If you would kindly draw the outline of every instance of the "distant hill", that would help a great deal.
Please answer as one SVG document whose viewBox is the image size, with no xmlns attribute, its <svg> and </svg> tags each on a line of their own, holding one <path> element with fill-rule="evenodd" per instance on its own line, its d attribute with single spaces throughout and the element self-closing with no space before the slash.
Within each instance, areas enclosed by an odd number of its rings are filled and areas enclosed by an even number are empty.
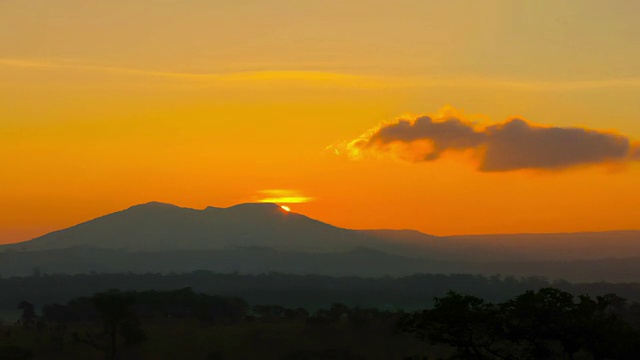
<svg viewBox="0 0 640 360">
<path fill-rule="evenodd" d="M 314 273 L 335 275 L 396 276 L 420 272 L 454 273 L 459 272 L 493 273 L 563 277 L 578 268 L 588 270 L 590 265 L 596 266 L 602 274 L 610 273 L 609 264 L 618 264 L 616 279 L 628 279 L 624 272 L 636 270 L 625 259 L 640 258 L 640 231 L 558 234 L 479 235 L 438 237 L 413 230 L 353 230 L 336 227 L 297 213 L 285 211 L 276 204 L 260 203 L 242 204 L 226 208 L 210 207 L 200 210 L 154 202 L 136 206 L 25 242 L 0 246 L 0 275 L 24 274 L 36 266 L 54 272 L 121 271 L 192 271 L 200 268 L 217 271 Z M 625 263 L 624 271 L 619 268 L 620 263 Z M 578 267 L 567 266 L 568 262 Z"/>
<path fill-rule="evenodd" d="M 436 237 L 424 234 L 414 230 L 367 230 L 361 231 L 371 236 L 385 239 L 394 243 L 404 245 L 416 245 L 422 248 L 428 248 L 429 254 L 435 254 L 442 259 L 456 260 L 505 262 L 514 261 L 568 261 L 614 259 L 620 259 L 640 257 L 640 231 L 624 231 L 530 234 L 496 234 L 453 236 Z M 414 255 L 421 254 L 418 250 Z"/>
<path fill-rule="evenodd" d="M 25 242 L 4 247 L 27 251 L 61 249 L 80 246 L 135 251 L 198 250 L 215 250 L 246 246 L 270 247 L 286 250 L 319 251 L 347 250 L 359 245 L 352 231 L 335 227 L 299 214 L 286 212 L 277 205 L 266 203 L 243 204 L 225 208 L 209 207 L 203 210 L 184 208 L 168 204 L 152 202 L 100 217 L 96 219 Z"/>
<path fill-rule="evenodd" d="M 640 231 L 609 231 L 603 232 L 559 233 L 553 234 L 501 234 L 452 236 L 446 237 L 450 247 L 467 248 L 481 248 L 488 252 L 509 254 L 530 260 L 539 260 L 539 259 L 560 261 L 567 260 L 586 260 L 640 257 Z"/>
<path fill-rule="evenodd" d="M 43 273 L 120 273 L 124 272 L 143 273 L 184 273 L 200 270 L 206 270 L 221 273 L 232 273 L 257 274 L 274 272 L 305 275 L 310 274 L 319 274 L 337 276 L 363 276 L 367 277 L 396 276 L 425 272 L 438 273 L 456 272 L 456 265 L 443 261 L 402 257 L 364 248 L 360 248 L 345 252 L 329 253 L 315 253 L 282 251 L 265 248 L 239 248 L 223 250 L 188 250 L 145 252 L 136 252 L 105 249 L 74 247 L 75 248 L 21 252 L 8 252 L 0 253 L 0 274 L 25 276 L 33 274 L 35 265 Z M 467 272 L 475 269 L 465 268 Z"/>
<path fill-rule="evenodd" d="M 404 241 L 403 231 L 385 230 L 362 231 L 339 228 L 297 213 L 285 211 L 280 206 L 270 203 L 248 203 L 225 208 L 208 207 L 203 210 L 184 208 L 169 204 L 150 202 L 97 218 L 64 230 L 56 231 L 29 241 L 1 246 L 0 249 L 20 251 L 36 251 L 84 247 L 118 250 L 151 252 L 181 250 L 220 250 L 247 247 L 269 248 L 286 251 L 335 253 L 349 251 L 359 248 L 369 248 L 399 255 L 423 256 L 438 258 L 441 254 L 429 253 L 438 248 L 429 243 L 438 237 L 412 231 L 419 237 L 420 241 Z M 390 235 L 397 232 L 397 238 Z"/>
</svg>

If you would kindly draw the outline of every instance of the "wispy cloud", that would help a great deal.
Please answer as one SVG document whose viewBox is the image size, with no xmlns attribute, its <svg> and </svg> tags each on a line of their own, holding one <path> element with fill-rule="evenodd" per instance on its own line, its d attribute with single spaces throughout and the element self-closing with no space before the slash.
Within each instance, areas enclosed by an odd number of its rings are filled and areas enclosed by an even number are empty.
<svg viewBox="0 0 640 360">
<path fill-rule="evenodd" d="M 538 81 L 523 79 L 507 79 L 469 76 L 463 77 L 386 76 L 366 74 L 338 72 L 327 70 L 262 70 L 240 71 L 198 72 L 187 72 L 165 71 L 127 67 L 92 64 L 75 59 L 39 59 L 17 58 L 0 58 L 0 67 L 12 67 L 36 69 L 50 69 L 84 71 L 150 77 L 202 83 L 211 82 L 248 82 L 271 81 L 298 81 L 327 83 L 337 85 L 357 87 L 381 87 L 388 88 L 392 87 L 421 88 L 472 88 L 484 89 L 488 88 L 530 91 L 570 91 L 622 87 L 640 87 L 640 77 L 635 77 L 611 79 L 564 81 Z"/>
<path fill-rule="evenodd" d="M 7 67 L 32 68 L 42 68 L 40 69 L 49 68 L 60 68 L 60 66 L 54 62 L 40 60 L 22 59 L 4 58 L 0 58 L 0 66 Z"/>
<path fill-rule="evenodd" d="M 296 190 L 288 189 L 271 189 L 260 191 L 257 197 L 257 202 L 270 203 L 283 204 L 304 203 L 311 202 L 313 198 L 303 195 L 300 191 Z"/>
<path fill-rule="evenodd" d="M 640 77 L 634 77 L 591 80 L 592 79 L 568 81 L 540 81 L 524 79 L 507 79 L 484 77 L 461 77 L 439 78 L 417 77 L 403 82 L 408 86 L 418 87 L 449 88 L 473 88 L 484 89 L 489 88 L 528 91 L 564 91 L 587 90 L 614 88 L 631 88 L 640 87 Z"/>
<path fill-rule="evenodd" d="M 381 77 L 368 76 L 326 71 L 300 70 L 271 70 L 204 73 L 180 72 L 151 70 L 114 66 L 94 65 L 72 60 L 47 60 L 0 58 L 0 67 L 13 67 L 35 69 L 69 70 L 84 71 L 161 78 L 184 81 L 199 82 L 248 82 L 271 81 L 294 81 L 319 82 L 351 86 L 377 86 L 387 84 L 388 80 Z"/>
<path fill-rule="evenodd" d="M 573 81 L 543 82 L 529 81 L 531 82 L 503 82 L 502 85 L 506 87 L 521 88 L 528 88 L 532 90 L 581 90 L 618 87 L 640 87 L 640 78 L 619 78 L 615 79 L 597 80 Z"/>
<path fill-rule="evenodd" d="M 628 137 L 620 134 L 579 127 L 557 127 L 535 124 L 522 119 L 511 119 L 504 122 L 481 127 L 455 116 L 452 111 L 436 117 L 424 116 L 408 119 L 400 119 L 382 124 L 366 132 L 358 138 L 346 143 L 330 148 L 339 154 L 344 153 L 354 159 L 359 159 L 368 154 L 386 154 L 415 163 L 435 161 L 441 158 L 444 153 L 453 151 L 470 152 L 479 160 L 478 170 L 485 172 L 501 172 L 525 169 L 544 170 L 561 170 L 579 166 L 613 163 L 622 163 L 639 160 L 640 147 L 633 145 Z"/>
</svg>

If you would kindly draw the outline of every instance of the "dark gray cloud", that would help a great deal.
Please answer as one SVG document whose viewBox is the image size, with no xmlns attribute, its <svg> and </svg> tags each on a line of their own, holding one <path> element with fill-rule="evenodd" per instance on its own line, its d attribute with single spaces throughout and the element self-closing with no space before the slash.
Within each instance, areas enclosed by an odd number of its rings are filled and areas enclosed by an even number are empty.
<svg viewBox="0 0 640 360">
<path fill-rule="evenodd" d="M 356 150 L 395 151 L 391 144 L 407 145 L 408 151 L 419 151 L 410 157 L 415 161 L 435 161 L 446 151 L 465 151 L 470 150 L 476 153 L 480 159 L 479 171 L 487 172 L 511 171 L 523 169 L 556 170 L 579 166 L 636 160 L 640 160 L 640 147 L 631 145 L 628 137 L 622 135 L 577 127 L 548 127 L 532 124 L 520 119 L 514 119 L 478 130 L 471 124 L 455 118 L 451 118 L 437 121 L 425 116 L 412 121 L 404 120 L 382 126 L 367 137 L 359 139 L 352 143 Z M 427 141 L 431 145 L 428 149 L 409 146 L 417 141 Z"/>
<path fill-rule="evenodd" d="M 522 120 L 514 119 L 504 124 L 491 126 L 486 129 L 488 140 L 480 170 L 485 171 L 505 171 L 523 169 L 561 169 L 574 166 L 594 164 L 626 159 L 629 155 L 630 149 L 629 139 L 624 136 L 580 128 L 543 127 L 531 125 Z"/>
<path fill-rule="evenodd" d="M 403 142 L 411 142 L 421 140 L 429 140 L 432 145 L 432 149 L 426 153 L 418 155 L 425 161 L 437 160 L 445 150 L 463 150 L 480 146 L 486 139 L 486 134 L 476 131 L 467 124 L 457 119 L 450 119 L 440 122 L 436 122 L 428 117 L 420 117 L 412 123 L 408 120 L 402 120 L 397 123 L 380 128 L 371 138 L 368 144 L 380 144 L 391 143 L 396 141 Z"/>
<path fill-rule="evenodd" d="M 632 150 L 631 155 L 632 159 L 639 161 L 640 161 L 640 143 L 634 145 Z"/>
</svg>

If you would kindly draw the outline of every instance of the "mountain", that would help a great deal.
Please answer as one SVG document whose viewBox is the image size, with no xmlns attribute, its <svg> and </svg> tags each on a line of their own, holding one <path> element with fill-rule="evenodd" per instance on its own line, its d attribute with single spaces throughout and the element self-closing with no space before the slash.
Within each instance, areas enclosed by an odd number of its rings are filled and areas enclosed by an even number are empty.
<svg viewBox="0 0 640 360">
<path fill-rule="evenodd" d="M 533 260 L 543 259 L 553 261 L 610 259 L 611 258 L 631 258 L 640 256 L 640 231 L 609 231 L 605 232 L 553 233 L 549 234 L 502 234 L 480 235 L 452 236 L 447 237 L 447 242 L 451 248 L 472 248 L 481 249 L 487 254 L 491 253 L 495 255 L 508 254 L 520 259 Z M 509 260 L 509 257 L 502 257 L 502 260 Z"/>
<path fill-rule="evenodd" d="M 640 231 L 625 231 L 590 233 L 479 235 L 436 237 L 413 230 L 353 230 L 336 227 L 297 213 L 285 211 L 279 205 L 268 203 L 248 203 L 225 208 L 208 207 L 203 210 L 179 207 L 174 205 L 152 202 L 100 217 L 96 219 L 25 242 L 0 246 L 0 250 L 35 251 L 80 247 L 143 252 L 190 250 L 220 250 L 244 247 L 256 247 L 298 252 L 324 252 L 329 253 L 351 251 L 358 248 L 368 248 L 396 255 L 443 260 L 474 261 L 550 261 L 640 257 Z"/>
<path fill-rule="evenodd" d="M 361 232 L 373 237 L 384 239 L 394 244 L 399 248 L 421 248 L 414 255 L 428 254 L 437 255 L 439 259 L 496 262 L 527 261 L 572 261 L 625 258 L 640 257 L 640 231 L 622 231 L 532 234 L 500 234 L 449 236 L 437 237 L 412 230 L 365 230 Z"/>
<path fill-rule="evenodd" d="M 0 246 L 0 273 L 4 275 L 27 275 L 35 266 L 50 272 L 158 272 L 189 271 L 204 269 L 215 271 L 264 272 L 277 271 L 304 274 L 308 273 L 373 276 L 388 275 L 405 275 L 417 272 L 468 272 L 488 274 L 538 275 L 577 278 L 593 269 L 603 276 L 597 280 L 611 279 L 606 274 L 627 280 L 636 277 L 635 259 L 640 258 L 640 231 L 558 234 L 479 235 L 438 237 L 413 230 L 353 230 L 336 227 L 297 213 L 285 211 L 276 204 L 260 203 L 242 204 L 226 208 L 210 207 L 200 210 L 154 202 L 136 206 L 25 242 Z"/>
<path fill-rule="evenodd" d="M 168 204 L 154 202 L 146 204 L 139 205 L 25 242 L 6 246 L 12 249 L 29 251 L 61 249 L 79 246 L 132 251 L 205 250 L 215 250 L 238 247 L 255 246 L 304 251 L 338 251 L 345 250 L 358 246 L 358 236 L 354 236 L 353 231 L 339 228 L 314 220 L 302 215 L 285 211 L 275 204 L 265 203 L 242 204 L 226 208 L 209 207 L 203 210 L 184 208 Z"/>
</svg>

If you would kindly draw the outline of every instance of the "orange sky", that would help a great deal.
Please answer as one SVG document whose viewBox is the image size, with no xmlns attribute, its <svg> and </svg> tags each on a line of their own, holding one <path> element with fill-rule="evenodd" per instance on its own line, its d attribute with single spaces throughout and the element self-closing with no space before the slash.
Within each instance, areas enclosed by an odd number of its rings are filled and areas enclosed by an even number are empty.
<svg viewBox="0 0 640 360">
<path fill-rule="evenodd" d="M 326 2 L 322 1 L 227 2 L 177 1 L 113 1 L 94 4 L 83 1 L 6 0 L 0 3 L 0 187 L 0 243 L 25 240 L 143 202 L 162 201 L 188 207 L 224 206 L 281 197 L 293 210 L 338 226 L 353 228 L 411 228 L 438 235 L 480 233 L 586 231 L 640 228 L 640 161 L 607 162 L 551 171 L 530 170 L 479 172 L 473 153 L 449 151 L 436 161 L 408 162 L 386 154 L 373 154 L 357 159 L 332 151 L 384 122 L 437 114 L 445 107 L 455 108 L 456 116 L 481 127 L 499 124 L 517 116 L 544 127 L 577 128 L 611 132 L 640 142 L 640 67 L 639 25 L 634 17 L 640 9 L 635 2 L 584 1 L 579 4 L 551 1 L 519 3 L 497 1 L 432 3 L 421 1 Z"/>
</svg>

